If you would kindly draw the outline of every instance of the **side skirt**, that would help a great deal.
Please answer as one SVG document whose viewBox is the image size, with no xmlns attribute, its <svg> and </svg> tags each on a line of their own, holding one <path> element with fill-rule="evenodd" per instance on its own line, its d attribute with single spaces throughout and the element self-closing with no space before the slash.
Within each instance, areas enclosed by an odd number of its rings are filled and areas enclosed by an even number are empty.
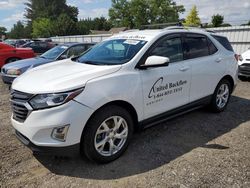
<svg viewBox="0 0 250 188">
<path fill-rule="evenodd" d="M 203 107 L 207 105 L 211 102 L 212 96 L 211 94 L 210 96 L 208 96 L 198 100 L 185 105 L 174 109 L 163 113 L 139 122 L 139 125 L 140 129 L 144 129 L 158 124 L 166 121 L 170 119 L 174 118 L 192 111 Z"/>
</svg>

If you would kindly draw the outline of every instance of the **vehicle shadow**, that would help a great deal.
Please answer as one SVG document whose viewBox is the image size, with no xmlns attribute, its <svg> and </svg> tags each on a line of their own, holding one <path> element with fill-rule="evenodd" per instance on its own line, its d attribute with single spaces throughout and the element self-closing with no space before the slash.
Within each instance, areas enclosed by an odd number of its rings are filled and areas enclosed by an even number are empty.
<svg viewBox="0 0 250 188">
<path fill-rule="evenodd" d="M 233 96 L 229 105 L 225 112 L 218 114 L 213 114 L 206 110 L 198 110 L 166 122 L 160 125 L 145 130 L 140 133 L 135 134 L 126 152 L 117 160 L 111 163 L 102 165 L 93 163 L 80 157 L 76 158 L 62 159 L 64 158 L 56 158 L 49 156 L 36 155 L 37 160 L 41 162 L 45 167 L 55 174 L 81 178 L 105 180 L 114 179 L 130 176 L 146 172 L 155 169 L 172 161 L 198 147 L 202 147 L 209 149 L 225 150 L 230 147 L 217 144 L 207 144 L 208 142 L 229 132 L 241 124 L 250 120 L 250 100 Z"/>
</svg>

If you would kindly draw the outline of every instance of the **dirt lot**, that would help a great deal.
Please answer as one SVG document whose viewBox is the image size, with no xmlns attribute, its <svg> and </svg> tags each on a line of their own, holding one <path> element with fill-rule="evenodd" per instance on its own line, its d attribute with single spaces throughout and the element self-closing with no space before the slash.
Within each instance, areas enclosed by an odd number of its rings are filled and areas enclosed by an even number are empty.
<svg viewBox="0 0 250 188">
<path fill-rule="evenodd" d="M 119 159 L 109 164 L 103 165 L 94 164 L 80 158 L 57 158 L 49 156 L 33 156 L 31 151 L 22 145 L 14 136 L 10 121 L 11 114 L 8 99 L 9 92 L 7 87 L 0 83 L 0 187 L 102 187 L 194 187 L 250 187 L 250 82 L 239 82 L 236 90 L 226 111 L 220 114 L 213 114 L 205 110 L 198 110 L 177 118 L 155 127 L 143 131 L 135 135 L 126 153 Z"/>
</svg>

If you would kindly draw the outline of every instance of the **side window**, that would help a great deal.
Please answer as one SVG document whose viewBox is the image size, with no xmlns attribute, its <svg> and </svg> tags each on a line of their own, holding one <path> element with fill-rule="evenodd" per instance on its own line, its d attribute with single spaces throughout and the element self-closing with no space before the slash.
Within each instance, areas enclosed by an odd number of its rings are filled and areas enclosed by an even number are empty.
<svg viewBox="0 0 250 188">
<path fill-rule="evenodd" d="M 81 45 L 77 45 L 79 46 L 74 46 L 68 49 L 65 53 L 67 53 L 67 57 L 69 58 L 73 56 L 77 56 L 81 54 L 85 51 L 85 47 Z"/>
<path fill-rule="evenodd" d="M 77 56 L 81 54 L 85 51 L 85 46 L 81 45 L 76 46 L 74 47 L 75 53 L 74 51 L 75 54 L 73 55 Z"/>
<path fill-rule="evenodd" d="M 31 42 L 29 46 L 32 47 L 36 47 L 37 45 L 34 41 L 32 44 Z"/>
<path fill-rule="evenodd" d="M 207 43 L 207 38 L 206 36 L 194 34 L 194 35 L 189 34 L 189 35 L 186 36 L 185 39 L 183 46 L 184 48 L 185 59 L 189 59 L 201 57 L 210 55 L 209 54 L 209 51 Z"/>
<path fill-rule="evenodd" d="M 210 55 L 215 54 L 218 50 L 211 40 L 208 38 L 207 39 L 208 44 L 209 52 Z"/>
<path fill-rule="evenodd" d="M 44 42 L 40 42 L 39 41 L 38 46 L 42 48 L 46 48 L 47 46 L 48 45 Z"/>
<path fill-rule="evenodd" d="M 180 37 L 170 37 L 172 38 L 167 37 L 162 39 L 156 44 L 156 46 L 149 52 L 149 56 L 155 55 L 160 56 L 167 57 L 170 59 L 170 63 L 180 61 L 184 60 L 183 59 L 182 42 Z"/>
<path fill-rule="evenodd" d="M 224 46 L 226 49 L 233 52 L 234 51 L 230 43 L 227 38 L 222 36 L 212 35 L 219 43 L 220 41 L 220 44 Z"/>
</svg>

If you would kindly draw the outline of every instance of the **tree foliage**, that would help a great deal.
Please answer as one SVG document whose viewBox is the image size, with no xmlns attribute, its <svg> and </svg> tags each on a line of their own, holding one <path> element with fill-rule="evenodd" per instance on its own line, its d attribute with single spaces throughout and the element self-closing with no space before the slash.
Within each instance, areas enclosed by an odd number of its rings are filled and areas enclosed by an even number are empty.
<svg viewBox="0 0 250 188">
<path fill-rule="evenodd" d="M 78 17 L 78 8 L 73 6 L 66 5 L 66 0 L 29 0 L 25 3 L 26 7 L 26 12 L 25 16 L 30 24 L 32 25 L 32 37 L 48 37 L 54 35 L 71 35 L 77 33 L 77 27 L 76 25 L 78 20 L 77 15 Z"/>
<path fill-rule="evenodd" d="M 152 24 L 172 22 L 177 22 L 179 18 L 179 13 L 183 13 L 185 9 L 182 5 L 177 5 L 174 1 L 170 0 L 112 0 L 112 6 L 109 10 L 109 14 L 110 20 L 113 25 L 118 27 L 121 26 L 125 26 L 131 28 L 137 28 L 147 24 Z"/>
<path fill-rule="evenodd" d="M 212 26 L 215 27 L 219 27 L 223 24 L 224 20 L 224 16 L 220 15 L 221 14 L 217 14 L 212 16 L 212 20 L 211 23 L 212 21 Z"/>
<path fill-rule="evenodd" d="M 198 11 L 196 6 L 193 6 L 190 12 L 187 16 L 184 23 L 185 26 L 200 26 L 201 22 L 199 17 L 198 15 Z"/>
<path fill-rule="evenodd" d="M 51 19 L 45 18 L 39 18 L 35 20 L 34 19 L 32 26 L 33 28 L 32 35 L 34 38 L 41 37 L 49 37 L 53 35 L 53 21 L 49 20 Z"/>
<path fill-rule="evenodd" d="M 52 20 L 56 20 L 61 14 L 67 14 L 73 21 L 77 22 L 78 10 L 78 8 L 73 6 L 70 6 L 66 4 L 66 0 L 29 0 L 27 1 L 29 2 L 25 3 L 26 7 L 26 12 L 25 17 L 31 22 L 39 18 L 48 18 Z"/>
<path fill-rule="evenodd" d="M 0 38 L 1 36 L 1 35 L 5 35 L 7 30 L 5 27 L 1 27 L 0 25 Z"/>
<path fill-rule="evenodd" d="M 13 27 L 9 33 L 7 33 L 7 36 L 10 38 L 20 39 L 21 38 L 29 38 L 30 36 L 28 32 L 27 31 L 27 27 L 25 27 L 25 25 L 20 21 L 18 21 Z"/>
</svg>

